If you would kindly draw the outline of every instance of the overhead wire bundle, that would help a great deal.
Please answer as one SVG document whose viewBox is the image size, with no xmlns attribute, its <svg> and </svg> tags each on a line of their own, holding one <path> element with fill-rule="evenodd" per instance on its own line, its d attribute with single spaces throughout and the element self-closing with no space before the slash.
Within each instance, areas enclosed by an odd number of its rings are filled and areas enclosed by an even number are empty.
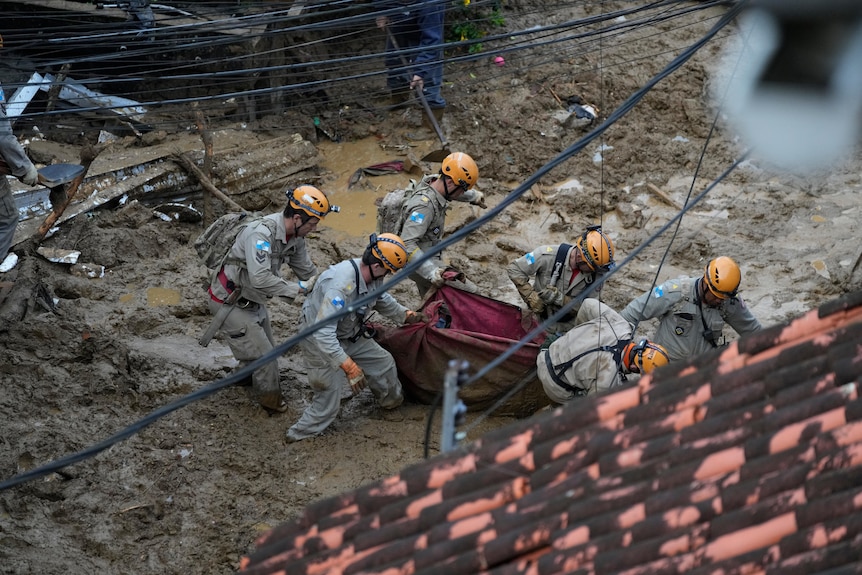
<svg viewBox="0 0 862 575">
<path fill-rule="evenodd" d="M 490 208 L 482 215 L 425 252 L 424 257 L 410 263 L 387 284 L 387 290 L 400 283 L 421 265 L 426 258 L 430 258 L 462 240 L 497 217 L 507 208 L 526 194 L 534 184 L 556 167 L 580 152 L 628 113 L 661 81 L 678 70 L 698 51 L 734 20 L 740 10 L 738 6 L 727 11 L 715 24 L 709 32 L 677 56 L 658 74 L 651 78 L 639 89 L 631 95 L 601 123 L 527 178 L 496 205 Z M 289 338 L 265 355 L 244 366 L 241 370 L 157 409 L 141 420 L 106 439 L 78 452 L 0 482 L 0 490 L 7 489 L 36 478 L 41 477 L 94 456 L 109 447 L 132 436 L 161 418 L 191 403 L 214 394 L 245 379 L 255 370 L 278 358 L 302 340 L 329 323 L 337 321 L 374 300 L 379 294 L 372 293 L 358 299 L 354 304 L 324 321 L 310 326 Z M 545 321 L 493 361 L 482 367 L 465 382 L 466 386 L 479 380 L 492 369 L 504 361 L 521 347 L 531 341 L 549 324 L 558 320 L 598 287 L 596 283 Z M 606 281 L 621 270 L 709 193 L 711 189 L 743 161 L 744 157 L 734 162 L 712 184 L 686 204 L 684 208 L 635 250 L 614 270 L 605 275 L 602 281 Z M 657 4 L 676 4 L 664 2 Z"/>
<path fill-rule="evenodd" d="M 336 107 L 371 102 L 381 93 L 385 72 L 382 34 L 376 28 L 375 17 L 393 13 L 341 2 L 327 2 L 305 6 L 301 15 L 287 10 L 266 10 L 264 4 L 252 4 L 244 8 L 248 15 L 223 15 L 192 23 L 182 15 L 164 17 L 153 29 L 141 30 L 125 22 L 113 22 L 100 27 L 97 33 L 80 22 L 46 29 L 39 21 L 47 17 L 42 12 L 29 14 L 37 26 L 20 29 L 5 42 L 9 52 L 28 56 L 22 63 L 31 64 L 42 73 L 68 69 L 69 78 L 94 89 L 138 101 L 150 110 L 196 103 L 201 113 L 217 112 L 225 100 L 255 98 L 257 113 L 264 115 L 292 106 Z M 606 42 L 626 42 L 628 32 L 649 30 L 656 23 L 710 8 L 719 2 L 706 2 L 694 7 L 688 2 L 666 0 L 646 3 L 583 18 L 446 43 L 446 66 L 466 65 L 498 55 L 520 54 L 524 69 L 581 60 L 589 66 L 585 56 L 597 50 L 599 34 Z M 466 87 L 479 86 L 500 70 L 477 67 L 461 80 Z M 359 54 L 350 52 L 358 38 L 369 37 L 369 48 Z M 552 67 L 547 76 L 573 73 L 569 64 Z M 553 21 L 553 10 L 572 7 L 562 4 L 549 4 L 542 16 Z M 489 0 L 471 3 L 473 13 L 494 4 Z M 46 117 L 37 110 L 23 115 L 34 123 Z M 6 91 L 12 93 L 20 84 L 6 84 Z M 642 58 L 656 58 L 659 54 L 645 51 Z M 620 61 L 604 65 L 625 66 L 632 63 Z M 27 78 L 32 70 L 21 69 L 20 75 Z M 96 108 L 81 108 L 81 112 L 100 111 Z M 513 67 L 504 73 L 514 74 L 520 71 Z"/>
</svg>

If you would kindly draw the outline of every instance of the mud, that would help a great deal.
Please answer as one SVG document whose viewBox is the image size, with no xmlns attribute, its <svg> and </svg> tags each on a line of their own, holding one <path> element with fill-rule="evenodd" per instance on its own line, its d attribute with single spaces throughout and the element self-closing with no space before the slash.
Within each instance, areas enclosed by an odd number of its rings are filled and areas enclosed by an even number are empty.
<svg viewBox="0 0 862 575">
<path fill-rule="evenodd" d="M 311 398 L 301 357 L 293 349 L 278 360 L 289 412 L 271 417 L 248 400 L 246 387 L 234 386 L 175 410 L 106 450 L 45 477 L 0 492 L 0 571 L 7 573 L 233 573 L 258 534 L 299 513 L 310 502 L 384 477 L 423 458 L 429 407 L 409 402 L 390 414 L 379 410 L 368 392 L 344 402 L 340 416 L 323 436 L 288 446 L 283 435 Z M 105 275 L 95 279 L 73 275 L 68 267 L 29 254 L 0 281 L 15 282 L 0 309 L 0 477 L 5 479 L 92 446 L 188 394 L 232 372 L 237 364 L 220 340 L 203 350 L 196 341 L 210 321 L 204 289 L 207 275 L 190 247 L 202 224 L 162 220 L 142 201 L 99 208 L 66 222 L 43 246 L 81 250 L 81 261 L 106 267 Z M 678 212 L 655 189 L 682 206 L 691 188 L 697 196 L 738 157 L 744 147 L 719 117 L 715 133 L 709 132 L 717 113 L 708 97 L 721 42 L 705 47 L 682 70 L 660 83 L 638 106 L 582 152 L 559 165 L 501 215 L 445 254 L 490 296 L 517 304 L 520 300 L 504 274 L 505 264 L 538 245 L 570 241 L 587 225 L 601 221 L 617 245 L 617 260 L 622 262 Z M 604 288 L 603 300 L 618 309 L 657 281 L 700 272 L 709 257 L 732 255 L 743 267 L 742 295 L 765 326 L 775 324 L 862 285 L 860 262 L 860 158 L 858 151 L 829 169 L 802 177 L 769 170 L 753 157 L 712 190 L 683 220 L 673 239 L 669 231 L 638 253 Z M 471 153 L 481 168 L 480 188 L 492 206 L 590 129 L 559 123 L 566 97 L 576 95 L 597 106 L 602 120 L 673 57 L 640 59 L 640 43 L 606 46 L 601 74 L 578 61 L 525 67 L 512 55 L 496 77 L 479 85 L 465 81 L 476 61 L 450 74 L 445 94 L 450 104 L 442 123 L 454 149 Z M 320 158 L 315 166 L 241 200 L 259 208 L 280 209 L 283 186 L 308 182 L 327 190 L 344 210 L 329 217 L 308 243 L 319 267 L 359 254 L 375 224 L 374 200 L 411 177 L 406 173 L 366 178 L 349 191 L 346 182 L 357 168 L 410 155 L 417 159 L 440 144 L 422 127 L 419 107 L 381 112 L 372 121 L 348 114 L 339 126 L 343 142 L 315 141 Z M 697 39 L 712 22 L 693 17 L 689 27 L 657 24 L 657 41 L 673 52 Z M 252 124 L 221 122 L 217 127 L 240 142 L 271 140 L 279 118 Z M 273 331 L 281 341 L 295 332 L 299 304 L 272 302 Z M 468 415 L 468 440 L 512 421 L 489 413 Z M 447 225 L 452 232 L 483 213 L 478 207 L 455 205 Z M 394 288 L 395 296 L 413 307 L 420 302 L 409 283 Z M 249 146 L 248 164 L 263 163 L 269 151 Z M 439 447 L 439 416 L 429 437 L 432 455 Z M 100 159 L 107 162 L 127 144 L 120 143 Z"/>
</svg>

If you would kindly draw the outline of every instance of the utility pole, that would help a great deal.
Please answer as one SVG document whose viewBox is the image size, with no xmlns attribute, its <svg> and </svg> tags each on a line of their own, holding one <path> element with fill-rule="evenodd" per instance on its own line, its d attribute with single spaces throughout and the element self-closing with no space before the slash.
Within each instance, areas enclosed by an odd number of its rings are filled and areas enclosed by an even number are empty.
<svg viewBox="0 0 862 575">
<path fill-rule="evenodd" d="M 444 381 L 443 418 L 441 434 L 441 452 L 445 453 L 454 449 L 459 441 L 465 437 L 463 432 L 456 432 L 456 428 L 463 423 L 466 412 L 466 406 L 458 396 L 459 387 L 466 381 L 469 364 L 467 361 L 454 359 L 449 361 Z"/>
</svg>

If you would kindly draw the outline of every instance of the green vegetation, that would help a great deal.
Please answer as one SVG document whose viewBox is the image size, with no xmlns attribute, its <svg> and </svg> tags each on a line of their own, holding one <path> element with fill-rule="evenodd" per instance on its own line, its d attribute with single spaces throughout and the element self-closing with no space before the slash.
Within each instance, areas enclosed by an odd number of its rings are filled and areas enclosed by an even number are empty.
<svg viewBox="0 0 862 575">
<path fill-rule="evenodd" d="M 470 0 L 457 0 L 447 13 L 448 31 L 446 37 L 448 42 L 474 41 L 483 38 L 493 27 L 503 27 L 505 19 L 501 11 L 501 0 L 494 3 L 492 7 L 484 6 L 479 7 L 472 5 Z M 464 48 L 459 48 L 458 51 L 466 51 L 472 54 L 482 52 L 482 42 L 475 42 Z"/>
</svg>

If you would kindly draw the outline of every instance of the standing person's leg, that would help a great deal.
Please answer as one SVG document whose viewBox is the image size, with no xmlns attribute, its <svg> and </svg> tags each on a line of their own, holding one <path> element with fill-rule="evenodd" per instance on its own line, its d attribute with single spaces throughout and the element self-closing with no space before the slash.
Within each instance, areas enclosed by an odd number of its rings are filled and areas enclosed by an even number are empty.
<svg viewBox="0 0 862 575">
<path fill-rule="evenodd" d="M 227 337 L 227 342 L 235 358 L 241 362 L 250 362 L 258 359 L 274 348 L 264 328 L 268 321 L 268 312 L 263 305 L 254 305 L 246 309 L 238 307 L 233 308 L 220 329 Z M 283 413 L 287 408 L 281 392 L 277 360 L 274 360 L 254 371 L 252 378 L 252 395 L 266 409 Z M 222 304 L 210 300 L 210 310 L 214 315 Z"/>
<path fill-rule="evenodd" d="M 424 93 L 429 106 L 433 110 L 441 110 L 446 107 L 446 102 L 441 93 L 443 73 L 443 51 L 440 49 L 437 62 L 428 67 L 431 73 L 428 81 L 424 83 Z M 441 117 L 439 113 L 435 112 L 435 117 Z"/>
<path fill-rule="evenodd" d="M 386 409 L 393 409 L 401 405 L 404 399 L 402 386 L 398 378 L 396 365 L 393 356 L 372 339 L 360 338 L 356 342 L 351 344 L 345 349 L 365 374 L 368 385 L 380 406 Z"/>
<path fill-rule="evenodd" d="M 423 92 L 428 103 L 438 121 L 442 116 L 442 111 L 446 104 L 441 92 L 443 77 L 444 41 L 445 2 L 441 1 L 435 5 L 426 6 L 418 11 L 415 22 L 417 38 L 416 45 L 424 46 L 425 50 L 416 54 L 415 61 L 416 68 L 420 71 L 423 78 Z"/>
<path fill-rule="evenodd" d="M 18 212 L 11 189 L 5 175 L 0 175 L 0 263 L 4 260 L 11 248 L 18 221 Z"/>
<path fill-rule="evenodd" d="M 404 95 L 409 98 L 409 79 L 412 72 L 403 69 L 405 59 L 408 63 L 413 59 L 400 51 L 410 46 L 410 33 L 403 23 L 397 21 L 393 21 L 388 24 L 390 34 L 386 34 L 385 55 L 385 63 L 387 70 L 387 86 L 393 96 Z M 397 47 L 392 41 L 393 36 Z"/>
<path fill-rule="evenodd" d="M 299 344 L 308 373 L 308 382 L 313 392 L 311 404 L 306 408 L 298 421 L 290 427 L 287 433 L 287 441 L 292 442 L 297 441 L 320 434 L 335 420 L 340 407 L 341 391 L 347 384 L 346 376 L 340 368 L 331 366 L 328 356 L 320 351 L 311 338 L 307 338 Z"/>
</svg>

